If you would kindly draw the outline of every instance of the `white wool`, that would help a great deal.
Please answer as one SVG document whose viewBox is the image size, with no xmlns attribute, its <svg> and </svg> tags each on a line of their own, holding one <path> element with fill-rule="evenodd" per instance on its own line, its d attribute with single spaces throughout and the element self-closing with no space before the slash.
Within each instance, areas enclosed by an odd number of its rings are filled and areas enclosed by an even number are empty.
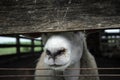
<svg viewBox="0 0 120 80">
<path fill-rule="evenodd" d="M 53 36 L 51 37 L 50 37 L 48 41 L 47 41 L 45 45 L 45 49 L 47 49 L 51 51 L 51 53 L 57 52 L 56 51 L 61 49 L 62 48 L 70 49 L 70 45 L 68 40 L 65 38 L 61 36 Z"/>
<path fill-rule="evenodd" d="M 65 68 L 97 68 L 96 63 L 94 58 L 88 50 L 87 47 L 85 39 L 84 34 L 80 32 L 75 33 L 73 32 L 65 32 L 63 33 L 56 33 L 58 34 L 53 33 L 49 33 L 46 35 L 43 34 L 42 36 L 44 41 L 43 41 L 45 45 L 44 50 L 44 51 L 41 56 L 40 60 L 38 62 L 36 67 L 37 69 L 42 68 L 52 68 L 53 70 L 53 71 L 51 70 L 37 70 L 35 71 L 35 75 L 59 75 L 62 71 L 63 75 L 72 75 L 89 74 L 93 74 L 98 75 L 98 71 L 96 70 L 68 70 Z M 35 77 L 35 80 L 99 80 L 99 77 Z M 67 49 L 66 50 L 64 54 L 59 55 L 54 58 L 51 58 L 51 56 L 46 54 L 46 50 L 49 50 L 53 56 L 56 52 L 63 48 Z M 58 65 L 62 65 L 60 66 L 49 66 L 54 64 Z M 56 71 L 59 72 L 55 74 L 54 71 Z"/>
<path fill-rule="evenodd" d="M 60 65 L 64 65 L 60 67 L 50 67 L 53 69 L 60 70 L 64 70 L 70 63 L 70 58 L 71 46 L 69 41 L 65 38 L 61 36 L 52 36 L 52 38 L 51 36 L 47 42 L 46 42 L 44 50 L 49 50 L 51 53 L 52 54 L 62 49 L 62 48 L 66 49 L 66 53 L 65 53 L 62 55 L 58 56 L 56 60 L 55 61 L 52 59 L 50 58 L 49 60 L 49 56 L 46 55 L 45 59 L 44 60 L 44 61 L 48 66 L 51 65 L 55 64 Z"/>
</svg>

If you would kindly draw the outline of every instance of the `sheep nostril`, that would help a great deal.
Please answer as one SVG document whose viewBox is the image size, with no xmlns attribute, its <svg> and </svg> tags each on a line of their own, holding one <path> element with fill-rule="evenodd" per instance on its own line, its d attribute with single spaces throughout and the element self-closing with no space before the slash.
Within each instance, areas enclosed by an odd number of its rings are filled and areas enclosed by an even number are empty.
<svg viewBox="0 0 120 80">
<path fill-rule="evenodd" d="M 48 50 L 46 50 L 46 54 L 50 56 L 51 56 L 51 52 Z"/>
<path fill-rule="evenodd" d="M 54 55 L 49 55 L 48 59 L 53 59 L 55 62 L 56 56 Z"/>
<path fill-rule="evenodd" d="M 52 58 L 55 62 L 56 56 L 55 55 L 52 55 Z"/>
</svg>

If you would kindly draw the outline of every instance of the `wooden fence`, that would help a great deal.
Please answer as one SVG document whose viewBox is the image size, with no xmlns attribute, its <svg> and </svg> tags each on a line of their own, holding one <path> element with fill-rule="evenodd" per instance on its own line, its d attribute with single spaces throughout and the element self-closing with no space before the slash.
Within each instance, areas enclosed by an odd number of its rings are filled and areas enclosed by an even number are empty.
<svg viewBox="0 0 120 80">
<path fill-rule="evenodd" d="M 6 44 L 2 43 L 4 44 L 0 44 L 0 48 L 14 48 L 12 47 L 16 48 L 16 53 L 15 54 L 19 56 L 24 53 L 31 53 L 33 54 L 39 51 L 35 51 L 36 46 L 37 47 L 41 49 L 39 52 L 43 51 L 42 50 L 42 45 L 41 41 L 43 41 L 41 39 L 29 38 L 17 35 L 13 35 L 15 36 L 2 36 L 4 37 L 8 37 L 15 38 L 16 39 L 15 44 L 9 44 L 11 43 Z M 30 40 L 30 44 L 21 44 L 20 38 L 21 39 L 26 39 Z M 29 52 L 21 52 L 20 48 L 22 47 L 29 48 L 31 48 Z M 40 44 L 35 44 L 35 41 L 40 42 Z M 11 54 L 13 54 L 12 52 Z M 9 40 L 8 39 L 8 41 L 9 41 Z"/>
<path fill-rule="evenodd" d="M 97 29 L 116 28 L 120 28 L 120 1 L 118 0 L 0 0 L 0 34 L 13 34 L 20 33 L 18 34 L 27 33 L 33 33 L 52 32 L 71 31 L 82 30 Z"/>
</svg>

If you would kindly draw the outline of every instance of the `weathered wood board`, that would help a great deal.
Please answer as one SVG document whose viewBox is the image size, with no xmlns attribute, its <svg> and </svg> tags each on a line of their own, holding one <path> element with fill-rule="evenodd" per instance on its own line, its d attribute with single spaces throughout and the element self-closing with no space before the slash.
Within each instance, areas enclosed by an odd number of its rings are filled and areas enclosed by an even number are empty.
<svg viewBox="0 0 120 80">
<path fill-rule="evenodd" d="M 6 34 L 25 33 L 29 33 L 52 32 L 67 31 L 82 30 L 97 29 L 116 28 L 120 28 L 120 0 L 0 0 L 0 34 Z"/>
</svg>

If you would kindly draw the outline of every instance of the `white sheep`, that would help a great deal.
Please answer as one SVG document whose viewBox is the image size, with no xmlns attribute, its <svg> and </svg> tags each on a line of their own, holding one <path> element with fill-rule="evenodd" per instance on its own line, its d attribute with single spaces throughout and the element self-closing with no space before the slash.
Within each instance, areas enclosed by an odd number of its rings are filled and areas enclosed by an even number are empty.
<svg viewBox="0 0 120 80">
<path fill-rule="evenodd" d="M 94 70 L 69 70 L 66 68 L 97 68 L 96 63 L 94 58 L 88 50 L 87 47 L 84 35 L 82 32 L 62 32 L 58 33 L 52 33 L 42 34 L 43 41 L 45 46 L 44 45 L 44 50 L 36 66 L 36 69 L 43 68 L 50 68 L 54 70 L 37 70 L 35 71 L 35 75 L 56 75 L 82 75 L 86 74 L 88 75 L 92 74 L 94 75 L 98 75 L 98 70 L 92 69 Z M 59 77 L 53 76 L 55 77 L 35 77 L 35 80 L 99 80 L 99 78 L 98 76 L 94 77 L 87 77 L 83 76 L 81 77 L 77 76 L 73 77 L 68 76 L 66 77 Z"/>
</svg>

